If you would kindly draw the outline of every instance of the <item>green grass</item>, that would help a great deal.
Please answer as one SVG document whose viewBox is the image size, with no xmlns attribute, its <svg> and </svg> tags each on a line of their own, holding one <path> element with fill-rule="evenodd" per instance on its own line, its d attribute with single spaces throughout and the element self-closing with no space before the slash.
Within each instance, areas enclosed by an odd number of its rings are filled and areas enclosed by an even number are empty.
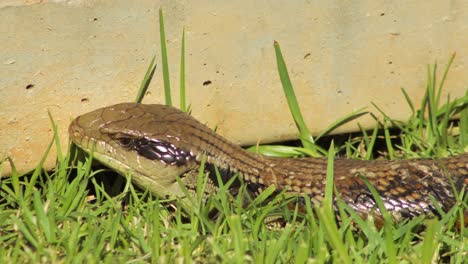
<svg viewBox="0 0 468 264">
<path fill-rule="evenodd" d="M 364 130 L 359 134 L 329 138 L 326 134 L 342 124 L 365 114 L 362 110 L 350 114 L 334 122 L 318 137 L 313 137 L 299 116 L 300 112 L 278 43 L 274 46 L 278 61 L 278 69 L 290 104 L 305 147 L 275 146 L 252 147 L 252 150 L 279 156 L 329 156 L 326 199 L 323 207 L 313 209 L 308 198 L 306 210 L 303 214 L 288 208 L 289 202 L 299 198 L 281 194 L 271 197 L 274 190 L 271 186 L 244 208 L 242 199 L 229 195 L 229 183 L 220 187 L 219 191 L 205 201 L 200 198 L 167 201 L 154 196 L 143 190 L 135 189 L 129 180 L 131 176 L 121 177 L 106 169 L 92 167 L 91 157 L 80 159 L 77 152 L 57 153 L 57 167 L 51 172 L 43 171 L 42 164 L 53 144 L 61 148 L 56 126 L 51 118 L 55 135 L 35 171 L 27 175 L 18 175 L 14 169 L 12 177 L 0 180 L 0 263 L 42 262 L 46 263 L 147 262 L 160 263 L 173 262 L 282 263 L 428 263 L 440 261 L 454 263 L 465 263 L 468 250 L 466 229 L 454 227 L 468 206 L 461 192 L 458 205 L 438 219 L 417 218 L 398 224 L 387 221 L 382 229 L 376 229 L 372 219 L 362 220 L 342 202 L 338 203 L 342 220 L 340 226 L 336 223 L 331 207 L 333 192 L 333 155 L 337 154 L 355 158 L 370 159 L 380 156 L 393 158 L 446 156 L 467 151 L 468 117 L 468 94 L 461 98 L 442 100 L 440 95 L 452 58 L 440 82 L 436 82 L 436 66 L 428 68 L 426 94 L 419 107 L 403 92 L 412 113 L 407 121 L 397 121 L 381 111 L 376 121 L 376 129 L 369 131 Z M 140 102 L 156 69 L 152 60 L 141 86 L 142 90 L 136 100 Z M 279 216 L 288 223 L 281 230 L 273 229 L 266 223 Z M 197 193 L 202 193 L 207 179 L 200 171 Z M 162 69 L 168 69 L 167 55 L 163 62 Z M 185 79 L 181 76 L 181 89 L 185 90 Z M 185 109 L 185 98 L 181 102 L 181 107 Z M 216 218 L 210 213 L 218 211 Z M 459 121 L 452 120 L 458 114 Z M 169 70 L 163 70 L 165 76 Z"/>
</svg>

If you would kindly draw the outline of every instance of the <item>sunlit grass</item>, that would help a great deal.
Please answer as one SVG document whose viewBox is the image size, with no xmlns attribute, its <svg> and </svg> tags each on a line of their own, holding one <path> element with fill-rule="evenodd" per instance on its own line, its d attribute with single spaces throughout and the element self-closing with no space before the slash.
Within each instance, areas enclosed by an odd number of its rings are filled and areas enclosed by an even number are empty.
<svg viewBox="0 0 468 264">
<path fill-rule="evenodd" d="M 272 196 L 277 191 L 271 186 L 246 205 L 241 195 L 234 197 L 228 192 L 232 181 L 220 186 L 218 191 L 206 200 L 202 198 L 207 179 L 201 168 L 198 179 L 197 196 L 182 200 L 163 200 L 135 187 L 130 183 L 131 175 L 121 177 L 109 170 L 92 166 L 92 157 L 78 158 L 78 152 L 58 153 L 56 168 L 50 172 L 44 171 L 42 165 L 54 143 L 61 150 L 56 126 L 51 118 L 54 136 L 36 169 L 30 175 L 20 175 L 13 169 L 13 175 L 0 181 L 0 263 L 48 262 L 79 262 L 154 262 L 250 263 L 425 263 L 438 262 L 465 263 L 467 256 L 466 229 L 456 227 L 457 221 L 462 221 L 467 207 L 466 195 L 460 192 L 458 205 L 438 219 L 425 219 L 420 217 L 398 224 L 387 220 L 383 228 L 378 229 L 371 218 L 363 220 L 343 203 L 338 202 L 342 222 L 337 223 L 331 207 L 333 193 L 333 158 L 336 153 L 348 157 L 370 159 L 380 156 L 396 158 L 444 156 L 467 152 L 468 94 L 461 98 L 443 100 L 440 95 L 452 58 L 440 83 L 436 81 L 436 66 L 428 67 L 426 94 L 422 102 L 412 102 L 404 91 L 402 95 L 407 101 L 412 114 L 406 122 L 396 120 L 376 108 L 382 118 L 376 118 L 376 128 L 370 131 L 362 130 L 360 135 L 354 134 L 344 141 L 326 138 L 326 134 L 337 127 L 366 113 L 360 110 L 335 121 L 320 135 L 313 138 L 300 116 L 300 111 L 279 45 L 275 43 L 274 47 L 278 60 L 278 67 L 288 100 L 296 101 L 291 111 L 298 127 L 305 147 L 277 146 L 254 147 L 250 150 L 278 156 L 328 156 L 326 201 L 322 208 L 313 208 L 309 199 L 305 199 L 306 212 L 290 209 L 291 201 L 300 198 L 282 193 Z M 140 103 L 156 70 L 154 60 L 149 65 L 136 100 Z M 283 219 L 287 225 L 280 229 L 270 228 L 270 219 Z M 162 69 L 168 69 L 167 54 L 162 62 Z M 181 76 L 181 89 L 185 89 L 185 82 Z M 185 99 L 180 103 L 182 108 L 186 107 Z M 241 194 L 246 191 L 243 185 L 240 189 Z M 186 61 L 181 58 L 182 70 Z M 456 115 L 460 121 L 453 121 Z"/>
</svg>

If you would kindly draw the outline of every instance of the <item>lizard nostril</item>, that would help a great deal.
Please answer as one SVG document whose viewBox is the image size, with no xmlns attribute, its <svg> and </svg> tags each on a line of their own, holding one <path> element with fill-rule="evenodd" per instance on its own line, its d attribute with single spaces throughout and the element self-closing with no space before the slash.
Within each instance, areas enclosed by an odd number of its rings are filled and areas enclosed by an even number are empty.
<svg viewBox="0 0 468 264">
<path fill-rule="evenodd" d="M 69 129 L 69 134 L 72 141 L 74 141 L 81 138 L 83 135 L 83 130 L 77 123 L 77 119 L 76 119 L 70 124 Z"/>
<path fill-rule="evenodd" d="M 79 137 L 81 134 L 78 130 L 74 130 L 73 132 L 73 136 L 75 137 Z"/>
</svg>

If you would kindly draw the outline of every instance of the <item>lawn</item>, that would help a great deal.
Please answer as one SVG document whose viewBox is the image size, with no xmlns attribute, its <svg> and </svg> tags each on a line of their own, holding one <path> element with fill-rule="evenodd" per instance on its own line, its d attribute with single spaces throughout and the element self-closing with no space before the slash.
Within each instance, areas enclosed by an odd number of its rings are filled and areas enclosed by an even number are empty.
<svg viewBox="0 0 468 264">
<path fill-rule="evenodd" d="M 77 151 L 57 154 L 57 165 L 53 171 L 45 171 L 40 163 L 34 172 L 24 175 L 14 174 L 0 182 L 0 262 L 5 263 L 106 263 L 141 262 L 164 263 L 170 262 L 231 263 L 426 263 L 436 262 L 466 263 L 468 248 L 466 237 L 468 233 L 464 226 L 457 227 L 457 221 L 463 222 L 464 213 L 467 209 L 467 196 L 460 192 L 457 205 L 437 219 L 416 218 L 400 223 L 386 222 L 382 228 L 376 228 L 372 218 L 362 219 L 339 202 L 342 221 L 338 222 L 327 203 L 319 208 L 308 207 L 306 214 L 288 207 L 297 197 L 280 194 L 272 197 L 273 188 L 269 188 L 246 206 L 242 206 L 242 199 L 230 196 L 228 184 L 205 200 L 200 198 L 163 200 L 144 190 L 138 189 L 131 184 L 131 174 L 121 177 L 105 167 L 93 166 L 92 157 L 84 157 Z M 301 144 L 253 147 L 249 150 L 280 156 L 345 156 L 350 158 L 369 159 L 381 158 L 396 159 L 423 157 L 443 157 L 466 152 L 468 148 L 468 93 L 462 98 L 453 99 L 441 98 L 444 81 L 453 58 L 449 62 L 440 81 L 436 81 L 436 66 L 428 67 L 426 93 L 422 102 L 412 102 L 403 89 L 401 96 L 406 99 L 412 114 L 404 121 L 399 121 L 384 113 L 375 104 L 376 129 L 348 135 L 327 136 L 334 128 L 368 113 L 362 110 L 352 113 L 334 122 L 320 136 L 312 137 L 302 119 L 279 45 L 275 43 L 279 74 L 293 115 L 301 135 Z M 143 81 L 137 101 L 141 100 L 154 72 L 153 60 Z M 51 141 L 49 149 L 55 144 L 60 151 L 62 143 L 56 135 Z M 169 84 L 166 88 L 166 104 L 172 104 Z M 333 185 L 330 180 L 326 196 L 333 197 Z M 200 173 L 199 189 L 203 189 L 205 176 Z M 168 66 L 163 57 L 164 76 L 169 75 Z M 183 75 L 181 75 L 181 89 L 185 95 Z M 185 96 L 179 106 L 186 110 Z M 182 48 L 181 64 L 184 65 L 184 52 Z M 162 25 L 161 38 L 164 44 L 164 31 Z M 329 168 L 329 180 L 333 177 Z"/>
</svg>

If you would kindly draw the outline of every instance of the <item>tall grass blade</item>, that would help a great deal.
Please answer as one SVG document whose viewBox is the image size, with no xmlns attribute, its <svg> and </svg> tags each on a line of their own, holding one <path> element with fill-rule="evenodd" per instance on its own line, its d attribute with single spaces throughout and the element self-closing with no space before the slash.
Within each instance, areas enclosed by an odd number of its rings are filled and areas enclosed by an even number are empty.
<svg viewBox="0 0 468 264">
<path fill-rule="evenodd" d="M 278 71 L 282 85 L 289 107 L 300 133 L 300 138 L 303 146 L 309 149 L 313 152 L 318 156 L 318 153 L 315 148 L 314 143 L 314 139 L 306 125 L 300 110 L 298 102 L 290 79 L 284 59 L 282 55 L 279 43 L 275 41 L 274 46 L 276 55 L 277 65 Z"/>
<path fill-rule="evenodd" d="M 428 66 L 428 102 L 427 106 L 428 110 L 428 114 L 429 128 L 430 128 L 429 132 L 431 132 L 428 137 L 431 138 L 438 138 L 439 136 L 437 126 L 436 114 L 437 112 L 438 103 L 436 100 L 436 92 L 435 88 L 436 82 L 436 74 L 437 64 L 435 64 L 433 68 L 433 72 L 431 76 L 430 66 Z"/>
<path fill-rule="evenodd" d="M 151 82 L 154 75 L 156 69 L 156 65 L 154 64 L 156 56 L 153 56 L 149 66 L 148 67 L 144 77 L 141 83 L 138 93 L 134 102 L 141 103 L 144 97 Z"/>
<path fill-rule="evenodd" d="M 164 86 L 165 96 L 165 101 L 166 105 L 172 106 L 172 101 L 170 83 L 169 67 L 168 62 L 166 43 L 165 31 L 164 26 L 164 21 L 162 7 L 161 9 L 160 7 L 159 12 L 160 35 L 161 49 L 162 67 L 163 73 Z"/>
<path fill-rule="evenodd" d="M 445 83 L 446 78 L 448 74 L 448 72 L 455 58 L 456 54 L 457 53 L 453 53 L 449 60 L 449 61 L 446 66 L 441 80 L 439 86 L 438 92 L 437 95 L 437 100 L 435 101 L 439 102 L 441 94 L 441 92 Z"/>
<path fill-rule="evenodd" d="M 182 33 L 181 50 L 180 72 L 180 108 L 182 111 L 186 111 L 186 98 L 185 79 L 185 28 L 184 28 Z"/>
</svg>

